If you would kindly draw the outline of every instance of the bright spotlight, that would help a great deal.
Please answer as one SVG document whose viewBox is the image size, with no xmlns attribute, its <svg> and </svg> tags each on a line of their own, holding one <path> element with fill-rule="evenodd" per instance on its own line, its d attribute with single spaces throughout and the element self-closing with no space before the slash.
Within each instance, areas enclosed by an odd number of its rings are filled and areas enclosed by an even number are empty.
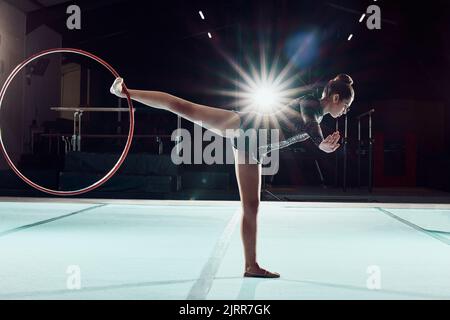
<svg viewBox="0 0 450 320">
<path fill-rule="evenodd" d="M 264 85 L 257 88 L 252 93 L 252 98 L 253 104 L 258 111 L 265 113 L 273 111 L 280 105 L 281 101 L 281 96 L 280 94 L 273 85 Z"/>
<path fill-rule="evenodd" d="M 248 111 L 255 111 L 256 122 L 268 119 L 278 122 L 280 120 L 285 121 L 289 121 L 291 110 L 287 106 L 293 99 L 311 90 L 316 85 L 300 85 L 296 84 L 305 72 L 305 70 L 299 70 L 296 63 L 298 56 L 310 47 L 310 42 L 306 41 L 297 46 L 297 50 L 290 55 L 290 59 L 284 66 L 279 64 L 281 57 L 278 53 L 271 61 L 267 61 L 267 54 L 264 48 L 267 47 L 264 42 L 260 42 L 260 48 L 259 61 L 255 61 L 248 56 L 242 59 L 248 63 L 248 70 L 244 69 L 238 62 L 221 50 L 218 50 L 237 73 L 237 76 L 230 77 L 223 75 L 224 79 L 233 84 L 234 89 L 220 89 L 210 91 L 213 93 L 234 98 L 233 105 L 241 110 Z"/>
</svg>

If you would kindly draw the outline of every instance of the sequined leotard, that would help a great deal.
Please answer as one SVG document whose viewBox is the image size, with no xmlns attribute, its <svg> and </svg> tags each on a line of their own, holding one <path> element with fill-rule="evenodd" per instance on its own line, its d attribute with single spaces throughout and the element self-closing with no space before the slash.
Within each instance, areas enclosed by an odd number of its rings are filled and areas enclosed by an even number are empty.
<svg viewBox="0 0 450 320">
<path fill-rule="evenodd" d="M 280 137 L 278 142 L 268 139 L 268 143 L 260 145 L 259 135 L 254 136 L 258 143 L 258 149 L 256 152 L 249 149 L 249 143 L 238 143 L 241 137 L 234 138 L 233 143 L 234 147 L 240 150 L 244 150 L 252 155 L 254 159 L 260 161 L 261 157 L 271 151 L 284 148 L 298 142 L 304 141 L 310 138 L 318 147 L 324 139 L 320 125 L 323 117 L 323 109 L 319 100 L 310 95 L 305 96 L 292 100 L 289 104 L 275 113 L 262 116 L 261 114 L 254 111 L 242 112 L 236 112 L 240 118 L 240 128 L 245 131 L 251 129 L 258 131 L 261 129 L 278 129 Z"/>
</svg>

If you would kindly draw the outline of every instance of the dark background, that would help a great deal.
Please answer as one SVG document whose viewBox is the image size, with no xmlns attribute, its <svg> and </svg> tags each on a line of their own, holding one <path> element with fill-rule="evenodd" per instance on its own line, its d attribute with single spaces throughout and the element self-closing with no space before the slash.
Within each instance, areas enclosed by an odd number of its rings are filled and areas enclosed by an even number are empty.
<svg viewBox="0 0 450 320">
<path fill-rule="evenodd" d="M 339 73 L 348 73 L 354 78 L 356 97 L 349 115 L 349 186 L 356 186 L 357 115 L 372 108 L 376 109 L 373 121 L 375 143 L 383 141 L 375 156 L 375 187 L 420 186 L 450 191 L 449 123 L 450 53 L 450 2 L 437 0 L 420 3 L 405 1 L 290 1 L 286 0 L 268 1 L 126 1 L 71 1 L 29 12 L 27 18 L 27 33 L 44 23 L 63 35 L 63 46 L 84 49 L 105 59 L 124 77 L 128 87 L 168 92 L 196 102 L 223 108 L 235 108 L 233 99 L 211 93 L 215 89 L 234 89 L 224 77 L 239 79 L 237 74 L 226 60 L 225 55 L 235 60 L 247 70 L 246 58 L 258 62 L 260 43 L 264 43 L 269 62 L 278 53 L 281 67 L 291 60 L 289 45 L 304 40 L 305 34 L 314 35 L 314 47 L 294 62 L 293 72 L 297 77 L 293 87 L 306 84 L 313 85 L 312 92 L 320 95 L 324 83 Z M 335 166 L 336 157 L 341 160 L 343 154 L 327 155 L 319 152 L 309 141 L 301 145 L 303 153 L 288 150 L 282 151 L 282 169 L 272 181 L 274 185 L 291 186 L 317 183 L 315 179 L 300 178 L 309 169 L 306 158 L 320 159 L 326 182 L 329 186 L 343 179 Z M 370 30 L 359 19 L 368 6 L 376 3 L 382 10 L 382 30 Z M 69 3 L 78 4 L 82 10 L 82 30 L 68 30 L 66 26 L 66 8 Z M 171 132 L 176 126 L 176 118 L 168 113 L 152 111 L 138 104 L 137 108 L 150 112 L 152 118 L 164 123 Z M 324 135 L 331 133 L 335 126 L 335 120 L 325 116 L 323 123 Z M 110 93 L 95 92 L 95 101 L 99 103 Z M 144 131 L 149 124 L 141 120 L 137 124 L 137 132 Z M 414 163 L 414 175 L 406 178 L 408 163 Z M 205 12 L 206 20 L 200 20 L 198 10 Z M 378 165 L 380 159 L 384 159 L 382 171 Z M 352 41 L 346 41 L 350 33 L 354 35 Z M 363 123 L 364 134 L 367 135 L 367 124 Z M 231 170 L 214 167 L 206 170 Z M 408 141 L 413 145 L 413 149 L 407 149 Z M 212 32 L 213 38 L 209 39 L 206 32 Z"/>
<path fill-rule="evenodd" d="M 249 55 L 256 55 L 258 51 L 258 41 L 262 36 L 270 50 L 284 46 L 287 38 L 297 32 L 315 31 L 319 42 L 318 50 L 310 61 L 300 66 L 312 68 L 316 79 L 326 79 L 344 71 L 353 76 L 358 95 L 358 101 L 399 98 L 447 100 L 448 77 L 446 73 L 449 61 L 449 2 L 432 0 L 423 5 L 412 4 L 407 1 L 263 1 L 146 1 L 71 1 L 82 8 L 82 30 L 68 30 L 65 24 L 67 3 L 49 8 L 45 8 L 28 14 L 27 33 L 44 23 L 53 28 L 63 35 L 63 45 L 92 51 L 106 59 L 127 78 L 129 86 L 139 86 L 145 88 L 157 88 L 192 95 L 191 83 L 198 83 L 199 88 L 208 87 L 220 80 L 202 69 L 209 67 L 209 72 L 231 71 L 216 47 L 236 58 L 243 54 L 240 50 L 250 49 Z M 380 5 L 383 21 L 381 30 L 368 30 L 364 23 L 357 23 L 361 15 L 372 4 Z M 197 13 L 202 9 L 208 19 L 202 21 Z M 212 31 L 215 39 L 209 40 L 206 36 L 207 31 Z M 346 41 L 350 33 L 355 35 L 352 41 Z M 240 36 L 245 44 L 239 43 Z"/>
</svg>

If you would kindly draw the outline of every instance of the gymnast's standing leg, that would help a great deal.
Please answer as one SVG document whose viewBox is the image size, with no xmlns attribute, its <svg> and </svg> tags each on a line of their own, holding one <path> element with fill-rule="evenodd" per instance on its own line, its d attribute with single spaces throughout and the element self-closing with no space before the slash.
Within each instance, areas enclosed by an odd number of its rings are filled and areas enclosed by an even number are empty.
<svg viewBox="0 0 450 320">
<path fill-rule="evenodd" d="M 241 201 L 242 211 L 241 237 L 243 242 L 245 259 L 245 271 L 244 276 L 249 277 L 259 277 L 276 278 L 280 276 L 278 273 L 273 273 L 261 268 L 258 264 L 256 252 L 257 246 L 257 218 L 260 204 L 261 182 L 261 164 L 250 164 L 244 161 L 248 155 L 243 151 L 235 150 L 235 169 Z"/>
</svg>

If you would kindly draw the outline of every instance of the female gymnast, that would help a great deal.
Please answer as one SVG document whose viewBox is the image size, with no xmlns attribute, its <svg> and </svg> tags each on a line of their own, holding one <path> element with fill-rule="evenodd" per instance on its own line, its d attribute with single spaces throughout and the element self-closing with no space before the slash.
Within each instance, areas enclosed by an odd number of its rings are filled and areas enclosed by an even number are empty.
<svg viewBox="0 0 450 320">
<path fill-rule="evenodd" d="M 256 256 L 257 216 L 260 203 L 261 179 L 261 155 L 248 149 L 248 144 L 238 144 L 236 135 L 231 135 L 231 132 L 240 132 L 236 129 L 259 129 L 263 127 L 267 127 L 267 123 L 255 121 L 255 112 L 236 112 L 194 103 L 185 100 L 163 92 L 135 90 L 128 89 L 130 97 L 134 100 L 152 107 L 172 112 L 209 130 L 223 137 L 232 139 L 235 159 L 235 170 L 239 188 L 242 209 L 241 234 L 244 249 L 245 265 L 244 277 L 279 278 L 279 273 L 267 271 L 259 266 Z M 353 81 L 351 77 L 345 74 L 340 74 L 325 86 L 320 100 L 308 95 L 295 99 L 285 107 L 283 111 L 284 117 L 275 121 L 280 134 L 280 141 L 267 147 L 267 151 L 283 148 L 291 144 L 311 138 L 318 148 L 327 153 L 333 152 L 339 148 L 340 135 L 338 130 L 324 139 L 321 130 L 320 123 L 324 115 L 329 114 L 335 119 L 347 113 L 354 99 Z M 126 98 L 123 89 L 123 78 L 117 78 L 110 89 L 111 93 L 122 98 Z M 258 161 L 254 163 L 248 163 L 249 155 Z M 270 129 L 274 127 L 271 121 Z"/>
</svg>

